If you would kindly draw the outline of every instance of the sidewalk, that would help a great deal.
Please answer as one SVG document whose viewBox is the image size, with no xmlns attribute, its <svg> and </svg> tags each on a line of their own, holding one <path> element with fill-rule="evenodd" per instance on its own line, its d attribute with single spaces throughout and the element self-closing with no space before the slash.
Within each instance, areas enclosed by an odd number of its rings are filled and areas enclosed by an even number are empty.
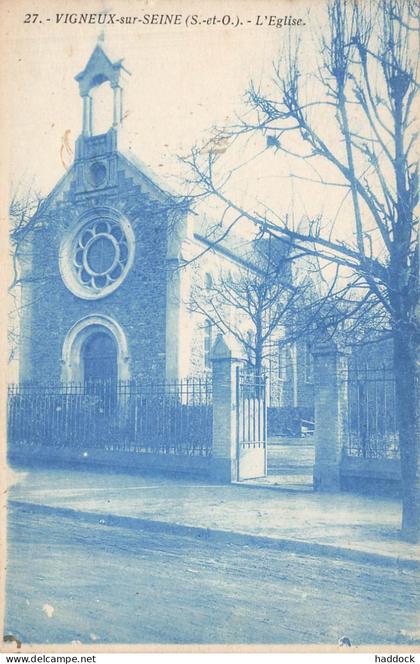
<svg viewBox="0 0 420 664">
<path fill-rule="evenodd" d="M 255 542 L 262 545 L 283 547 L 298 553 L 339 557 L 382 564 L 415 567 L 420 566 L 420 547 L 399 540 L 400 502 L 394 499 L 365 497 L 348 494 L 321 494 L 310 492 L 288 491 L 281 488 L 243 485 L 217 485 L 204 480 L 191 480 L 182 477 L 150 476 L 82 470 L 32 468 L 28 470 L 10 470 L 9 501 L 23 503 L 31 510 L 59 510 L 64 515 L 78 516 L 107 523 L 142 527 L 186 530 L 200 535 Z"/>
</svg>

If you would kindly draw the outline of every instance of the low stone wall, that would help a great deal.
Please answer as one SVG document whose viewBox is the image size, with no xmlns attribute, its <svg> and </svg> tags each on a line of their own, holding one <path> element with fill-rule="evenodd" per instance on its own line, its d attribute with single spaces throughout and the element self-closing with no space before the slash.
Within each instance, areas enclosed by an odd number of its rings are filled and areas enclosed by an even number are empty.
<svg viewBox="0 0 420 664">
<path fill-rule="evenodd" d="M 366 459 L 359 457 L 355 457 L 343 456 L 340 466 L 340 482 L 342 490 L 347 491 L 354 491 L 360 493 L 399 496 L 401 491 L 401 476 L 400 463 L 398 459 Z"/>
<path fill-rule="evenodd" d="M 157 471 L 179 473 L 184 473 L 190 476 L 202 476 L 207 477 L 211 471 L 211 457 L 164 454 L 139 453 L 124 451 L 96 450 L 85 451 L 72 448 L 57 448 L 50 446 L 36 446 L 14 445 L 12 450 L 9 450 L 8 458 L 10 465 L 44 465 L 49 467 L 53 465 L 82 468 L 104 468 L 137 472 L 149 472 Z"/>
</svg>

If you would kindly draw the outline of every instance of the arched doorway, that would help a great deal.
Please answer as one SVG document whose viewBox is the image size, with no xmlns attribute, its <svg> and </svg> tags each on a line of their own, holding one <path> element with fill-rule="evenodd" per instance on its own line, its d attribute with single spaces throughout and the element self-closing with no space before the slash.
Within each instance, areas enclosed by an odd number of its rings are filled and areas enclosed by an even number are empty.
<svg viewBox="0 0 420 664">
<path fill-rule="evenodd" d="M 78 383 L 100 381 L 126 381 L 130 379 L 130 366 L 127 341 L 123 329 L 111 317 L 95 314 L 81 319 L 69 330 L 63 343 L 62 360 L 62 382 L 72 381 Z"/>
<path fill-rule="evenodd" d="M 117 360 L 117 348 L 115 340 L 107 331 L 96 331 L 87 338 L 82 349 L 83 369 L 83 373 L 85 382 L 104 382 L 115 383 L 118 377 Z"/>
</svg>

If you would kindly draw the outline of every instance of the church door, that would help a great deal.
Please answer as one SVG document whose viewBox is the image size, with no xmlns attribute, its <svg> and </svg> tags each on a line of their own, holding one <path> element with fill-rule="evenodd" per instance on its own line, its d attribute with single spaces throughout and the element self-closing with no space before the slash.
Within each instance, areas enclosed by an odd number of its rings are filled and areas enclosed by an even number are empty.
<svg viewBox="0 0 420 664">
<path fill-rule="evenodd" d="M 116 343 L 112 336 L 104 332 L 97 332 L 88 338 L 85 344 L 83 352 L 84 372 L 84 377 L 85 383 L 90 391 L 97 394 L 110 395 L 115 392 L 118 375 L 117 368 L 117 350 Z"/>
</svg>

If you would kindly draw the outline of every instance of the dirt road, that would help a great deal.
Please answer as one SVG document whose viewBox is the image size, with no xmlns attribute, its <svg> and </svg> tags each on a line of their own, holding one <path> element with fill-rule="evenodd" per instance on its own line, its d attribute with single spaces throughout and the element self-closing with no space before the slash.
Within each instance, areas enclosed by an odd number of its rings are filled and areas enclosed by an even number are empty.
<svg viewBox="0 0 420 664">
<path fill-rule="evenodd" d="M 293 554 L 262 547 L 237 545 L 191 537 L 105 526 L 99 522 L 94 525 L 75 519 L 33 513 L 15 508 L 10 511 L 6 630 L 26 642 L 42 643 L 79 641 L 83 643 L 117 642 L 124 643 L 331 643 L 335 645 L 345 635 L 356 645 L 369 643 L 408 644 L 419 638 L 419 626 L 417 621 L 419 576 L 410 571 Z"/>
</svg>

